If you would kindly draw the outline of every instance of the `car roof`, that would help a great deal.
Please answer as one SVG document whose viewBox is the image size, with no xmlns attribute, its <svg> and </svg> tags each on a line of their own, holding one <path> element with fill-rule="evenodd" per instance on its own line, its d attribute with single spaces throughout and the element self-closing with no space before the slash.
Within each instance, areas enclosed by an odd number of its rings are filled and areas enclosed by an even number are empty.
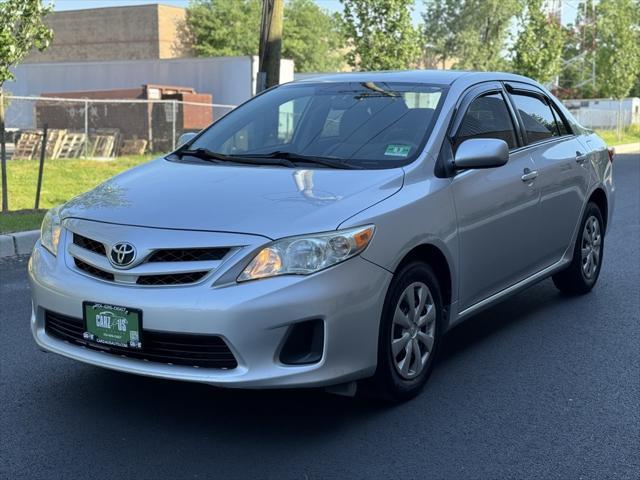
<svg viewBox="0 0 640 480">
<path fill-rule="evenodd" d="M 315 82 L 396 82 L 419 83 L 442 85 L 451 85 L 460 82 L 471 84 L 486 81 L 517 81 L 537 85 L 535 81 L 523 76 L 501 72 L 484 72 L 453 70 L 407 70 L 405 71 L 350 72 L 329 74 L 320 74 L 298 80 L 294 83 Z"/>
</svg>

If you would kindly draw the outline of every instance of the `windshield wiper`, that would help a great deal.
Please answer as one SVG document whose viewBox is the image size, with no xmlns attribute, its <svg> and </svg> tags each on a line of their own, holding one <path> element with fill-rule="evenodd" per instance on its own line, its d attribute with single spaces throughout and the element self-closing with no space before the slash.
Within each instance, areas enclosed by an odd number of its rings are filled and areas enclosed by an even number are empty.
<svg viewBox="0 0 640 480">
<path fill-rule="evenodd" d="M 228 155 L 215 152 L 205 148 L 197 148 L 195 149 L 191 149 L 179 150 L 176 154 L 181 158 L 185 155 L 193 156 L 203 160 L 215 163 L 231 162 L 235 163 L 255 165 L 279 165 L 287 167 L 295 167 L 295 165 L 290 161 L 284 158 L 253 156 L 246 156 Z"/>
<path fill-rule="evenodd" d="M 300 163 L 306 163 L 327 166 L 325 167 L 340 169 L 361 169 L 362 167 L 346 163 L 342 161 L 326 157 L 309 156 L 286 151 L 275 151 L 264 154 L 250 154 L 249 157 L 254 158 L 283 159 L 291 162 Z"/>
</svg>

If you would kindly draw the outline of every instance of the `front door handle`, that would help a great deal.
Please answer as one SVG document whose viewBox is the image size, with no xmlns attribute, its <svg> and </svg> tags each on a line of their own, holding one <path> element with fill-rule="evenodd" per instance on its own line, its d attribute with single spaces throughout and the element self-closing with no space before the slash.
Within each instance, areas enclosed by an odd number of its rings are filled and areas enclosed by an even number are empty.
<svg viewBox="0 0 640 480">
<path fill-rule="evenodd" d="M 586 162 L 587 158 L 587 156 L 586 154 L 582 154 L 580 151 L 576 151 L 576 157 L 575 159 L 578 164 L 582 165 Z"/>
<path fill-rule="evenodd" d="M 524 168 L 524 173 L 521 178 L 523 182 L 528 182 L 538 177 L 538 171 L 536 170 L 531 170 L 528 168 Z"/>
</svg>

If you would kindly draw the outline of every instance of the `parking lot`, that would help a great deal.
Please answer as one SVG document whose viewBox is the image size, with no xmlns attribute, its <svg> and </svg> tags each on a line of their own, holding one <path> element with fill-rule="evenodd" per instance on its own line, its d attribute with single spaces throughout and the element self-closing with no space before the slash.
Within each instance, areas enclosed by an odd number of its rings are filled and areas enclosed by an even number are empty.
<svg viewBox="0 0 640 480">
<path fill-rule="evenodd" d="M 424 392 L 409 403 L 390 407 L 357 399 L 332 396 L 319 391 L 238 391 L 139 377 L 96 368 L 37 350 L 29 330 L 30 303 L 25 258 L 0 261 L 0 478 L 126 478 L 130 479 L 245 478 L 522 478 L 638 478 L 640 474 L 640 155 L 619 155 L 614 163 L 617 201 L 611 230 L 605 241 L 604 265 L 596 289 L 584 297 L 563 297 L 548 279 L 469 320 L 447 335 L 441 357 Z"/>
</svg>

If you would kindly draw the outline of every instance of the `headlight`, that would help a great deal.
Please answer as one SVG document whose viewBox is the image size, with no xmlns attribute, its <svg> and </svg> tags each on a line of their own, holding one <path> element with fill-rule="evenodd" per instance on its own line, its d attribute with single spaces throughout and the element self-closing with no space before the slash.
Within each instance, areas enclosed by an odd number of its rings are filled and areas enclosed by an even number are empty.
<svg viewBox="0 0 640 480">
<path fill-rule="evenodd" d="M 286 238 L 276 241 L 259 251 L 237 279 L 239 282 L 288 274 L 307 275 L 329 267 L 357 255 L 365 249 L 373 236 L 374 226 L 370 225 L 362 227 L 312 235 Z"/>
<path fill-rule="evenodd" d="M 59 207 L 57 207 L 49 210 L 46 214 L 43 220 L 41 228 L 41 235 L 40 242 L 46 249 L 54 255 L 57 255 L 57 252 L 61 229 L 59 214 Z"/>
</svg>

